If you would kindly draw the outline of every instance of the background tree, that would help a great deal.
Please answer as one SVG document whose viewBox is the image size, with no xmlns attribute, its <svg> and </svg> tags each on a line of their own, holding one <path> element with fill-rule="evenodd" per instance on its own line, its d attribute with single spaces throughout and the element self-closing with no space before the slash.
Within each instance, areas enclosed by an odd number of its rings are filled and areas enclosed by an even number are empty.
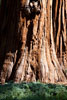
<svg viewBox="0 0 67 100">
<path fill-rule="evenodd" d="M 2 83 L 5 83 L 5 81 L 10 80 L 14 80 L 14 82 L 15 82 L 28 81 L 26 82 L 41 80 L 39 81 L 45 82 L 49 82 L 54 83 L 62 81 L 62 82 L 66 82 L 67 76 L 65 72 L 65 71 L 67 67 L 67 0 L 3 0 L 1 1 L 0 20 L 0 78 Z"/>
</svg>

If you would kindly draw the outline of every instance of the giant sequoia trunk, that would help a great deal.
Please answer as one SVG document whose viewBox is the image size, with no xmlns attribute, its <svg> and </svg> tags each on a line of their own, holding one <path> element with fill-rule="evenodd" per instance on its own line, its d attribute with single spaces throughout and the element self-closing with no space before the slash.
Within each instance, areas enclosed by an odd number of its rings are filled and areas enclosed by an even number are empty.
<svg viewBox="0 0 67 100">
<path fill-rule="evenodd" d="M 60 82 L 66 82 L 67 77 L 66 73 L 67 63 L 67 0 L 2 0 L 1 4 L 0 13 L 0 79 L 2 83 L 9 80 L 14 80 L 14 82 L 16 82 L 27 81 L 27 82 L 40 80 L 42 82 L 49 82 L 53 83 Z"/>
</svg>

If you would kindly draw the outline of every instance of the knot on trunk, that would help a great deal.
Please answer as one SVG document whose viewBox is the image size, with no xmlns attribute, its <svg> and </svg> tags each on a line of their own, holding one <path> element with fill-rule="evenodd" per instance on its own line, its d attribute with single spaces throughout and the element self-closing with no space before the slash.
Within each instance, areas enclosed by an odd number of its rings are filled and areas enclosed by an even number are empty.
<svg viewBox="0 0 67 100">
<path fill-rule="evenodd" d="M 26 0 L 25 4 L 22 4 L 21 8 L 22 14 L 24 17 L 33 17 L 33 16 L 38 15 L 40 14 L 41 6 L 41 0 Z M 34 15 L 32 16 L 30 15 Z"/>
</svg>

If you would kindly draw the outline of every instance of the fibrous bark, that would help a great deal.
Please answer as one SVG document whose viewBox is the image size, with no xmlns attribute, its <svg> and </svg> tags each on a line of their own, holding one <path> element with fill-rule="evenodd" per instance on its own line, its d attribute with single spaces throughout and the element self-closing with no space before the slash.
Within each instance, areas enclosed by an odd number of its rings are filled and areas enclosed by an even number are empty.
<svg viewBox="0 0 67 100">
<path fill-rule="evenodd" d="M 60 82 L 66 82 L 67 76 L 65 70 L 66 72 L 67 66 L 67 0 L 24 0 L 5 0 L 7 1 L 2 0 L 1 4 L 0 19 L 0 78 L 2 83 L 6 82 L 5 81 L 13 79 L 15 83 L 16 82 L 27 81 L 27 82 L 41 80 L 39 81 L 46 82 L 50 83 L 49 82 L 53 83 Z"/>
</svg>

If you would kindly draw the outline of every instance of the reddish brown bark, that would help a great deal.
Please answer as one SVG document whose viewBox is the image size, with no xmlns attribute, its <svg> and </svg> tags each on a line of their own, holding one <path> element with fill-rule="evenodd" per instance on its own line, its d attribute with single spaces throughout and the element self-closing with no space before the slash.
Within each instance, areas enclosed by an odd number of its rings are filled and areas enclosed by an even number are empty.
<svg viewBox="0 0 67 100">
<path fill-rule="evenodd" d="M 2 0 L 1 6 L 0 19 L 0 78 L 2 83 L 3 83 L 8 80 L 12 80 L 11 79 L 15 82 L 28 81 L 26 82 L 41 80 L 39 81 L 45 82 L 49 82 L 53 83 L 60 82 L 66 82 L 67 78 L 67 76 L 65 70 L 67 70 L 67 28 L 67 0 L 43 0 L 39 1 L 39 0 L 33 2 L 33 0 L 30 1 L 29 5 L 27 4 L 27 0 L 19 0 L 21 1 L 15 0 L 5 0 L 7 1 Z M 32 9 L 31 5 L 33 5 L 33 7 Z M 36 6 L 35 5 L 36 2 Z M 38 6 L 37 4 L 38 2 Z"/>
</svg>

